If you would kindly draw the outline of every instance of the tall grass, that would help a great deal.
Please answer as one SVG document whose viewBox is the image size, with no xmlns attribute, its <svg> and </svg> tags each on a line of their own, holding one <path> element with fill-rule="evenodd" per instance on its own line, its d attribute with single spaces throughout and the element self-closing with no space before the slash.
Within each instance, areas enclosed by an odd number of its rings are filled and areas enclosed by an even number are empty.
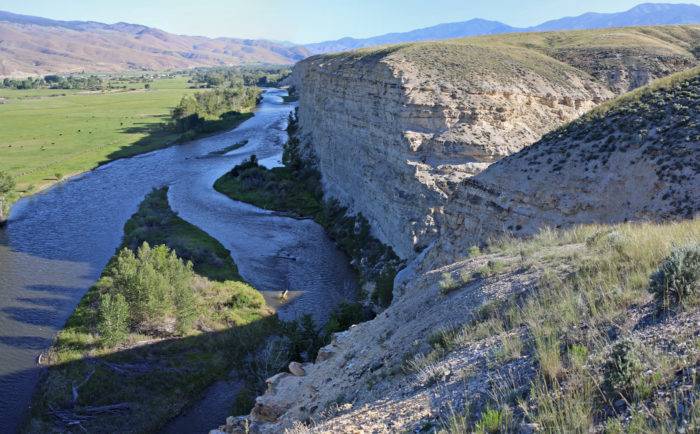
<svg viewBox="0 0 700 434">
<path fill-rule="evenodd" d="M 602 408 L 614 408 L 612 402 L 623 399 L 632 407 L 653 395 L 655 389 L 672 381 L 677 370 L 694 361 L 673 360 L 669 356 L 656 354 L 644 346 L 634 350 L 644 365 L 630 379 L 630 392 L 611 391 L 607 388 L 602 365 L 616 339 L 609 330 L 621 330 L 632 308 L 640 309 L 655 301 L 650 290 L 650 278 L 669 255 L 680 247 L 700 245 L 700 219 L 663 224 L 644 223 L 609 226 L 599 225 L 580 226 L 561 231 L 546 229 L 531 239 L 504 238 L 490 242 L 487 254 L 526 256 L 539 273 L 538 286 L 523 297 L 490 303 L 477 311 L 473 319 L 462 326 L 442 332 L 432 338 L 433 351 L 423 358 L 433 362 L 448 352 L 472 342 L 500 335 L 501 348 L 494 354 L 503 363 L 511 359 L 503 355 L 528 351 L 532 353 L 538 370 L 529 393 L 529 400 L 535 407 L 525 406 L 523 410 L 527 418 L 537 423 L 544 432 L 586 432 L 596 423 L 608 417 Z M 669 412 L 656 414 L 647 412 L 637 416 L 639 426 L 646 430 L 667 430 L 678 426 Z M 513 329 L 526 330 L 520 347 L 513 339 Z M 512 270 L 506 267 L 495 272 L 495 276 Z"/>
</svg>

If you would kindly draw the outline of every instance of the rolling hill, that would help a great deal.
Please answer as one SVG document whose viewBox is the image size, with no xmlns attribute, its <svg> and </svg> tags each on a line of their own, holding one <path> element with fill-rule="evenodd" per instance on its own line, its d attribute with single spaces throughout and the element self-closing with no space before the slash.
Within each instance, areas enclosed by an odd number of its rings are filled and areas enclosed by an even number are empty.
<svg viewBox="0 0 700 434">
<path fill-rule="evenodd" d="M 589 29 L 634 26 L 686 24 L 700 23 L 700 6 L 692 4 L 658 4 L 649 3 L 639 5 L 627 11 L 616 13 L 588 13 L 574 17 L 569 17 L 548 21 L 539 25 L 527 28 L 513 27 L 500 22 L 477 19 L 461 22 L 443 24 L 402 33 L 392 33 L 364 39 L 344 38 L 338 40 L 309 44 L 305 46 L 311 53 L 316 54 L 343 51 L 366 47 L 389 44 L 430 40 L 438 40 L 471 36 L 519 32 L 529 32 Z"/>
<path fill-rule="evenodd" d="M 136 24 L 123 23 L 109 24 L 87 21 L 57 21 L 44 18 L 20 15 L 0 11 L 0 76 L 19 77 L 51 73 L 92 72 L 112 72 L 130 70 L 154 70 L 208 66 L 251 64 L 292 64 L 310 54 L 306 49 L 264 40 L 256 40 L 176 35 L 158 29 Z"/>
</svg>

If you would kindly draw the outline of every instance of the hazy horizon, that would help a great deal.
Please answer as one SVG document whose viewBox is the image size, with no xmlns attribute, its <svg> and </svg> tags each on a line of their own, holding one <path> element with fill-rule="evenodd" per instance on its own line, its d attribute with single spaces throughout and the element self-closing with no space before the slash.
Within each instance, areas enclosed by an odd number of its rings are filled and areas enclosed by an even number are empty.
<svg viewBox="0 0 700 434">
<path fill-rule="evenodd" d="M 430 3 L 416 0 L 388 0 L 380 2 L 365 0 L 350 2 L 335 0 L 324 1 L 300 0 L 292 4 L 278 0 L 252 3 L 241 0 L 210 0 L 194 4 L 180 0 L 172 1 L 158 0 L 145 3 L 134 0 L 124 0 L 118 3 L 110 1 L 94 1 L 88 4 L 62 1 L 33 0 L 5 0 L 0 3 L 0 10 L 58 20 L 96 21 L 105 23 L 126 22 L 154 27 L 176 34 L 275 40 L 304 44 L 348 37 L 362 38 L 395 32 L 403 32 L 444 23 L 465 21 L 476 18 L 498 21 L 517 27 L 533 26 L 549 20 L 591 12 L 607 13 L 624 11 L 642 3 L 700 4 L 700 0 L 676 1 L 658 1 L 622 0 L 612 2 L 603 0 L 581 1 L 531 0 L 524 9 L 522 1 L 510 0 L 491 1 L 486 4 L 482 2 L 451 0 L 435 0 Z"/>
</svg>

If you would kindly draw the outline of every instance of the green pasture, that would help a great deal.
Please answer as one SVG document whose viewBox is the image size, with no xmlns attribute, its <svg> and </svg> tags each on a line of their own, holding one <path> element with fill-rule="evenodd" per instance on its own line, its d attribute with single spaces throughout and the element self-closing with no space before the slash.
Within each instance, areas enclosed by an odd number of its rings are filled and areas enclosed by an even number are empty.
<svg viewBox="0 0 700 434">
<path fill-rule="evenodd" d="M 97 91 L 38 89 L 26 90 L 0 89 L 0 171 L 7 171 L 18 180 L 18 193 L 26 194 L 51 184 L 64 177 L 92 169 L 102 162 L 146 152 L 169 145 L 180 135 L 162 126 L 168 119 L 170 111 L 180 100 L 184 94 L 195 93 L 195 89 L 188 89 L 187 76 L 178 78 L 158 79 L 150 83 L 150 89 L 145 90 L 145 83 L 128 83 L 126 90 Z"/>
</svg>

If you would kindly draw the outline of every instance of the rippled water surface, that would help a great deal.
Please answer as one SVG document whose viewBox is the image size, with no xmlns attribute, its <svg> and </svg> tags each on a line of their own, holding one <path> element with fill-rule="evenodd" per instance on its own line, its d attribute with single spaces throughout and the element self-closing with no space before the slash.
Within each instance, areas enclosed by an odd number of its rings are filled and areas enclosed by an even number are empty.
<svg viewBox="0 0 700 434">
<path fill-rule="evenodd" d="M 269 303 L 276 305 L 278 292 L 289 288 L 292 301 L 278 310 L 281 318 L 288 319 L 302 313 L 309 313 L 322 320 L 331 308 L 354 294 L 354 280 L 346 258 L 338 251 L 319 226 L 310 220 L 296 220 L 233 201 L 213 190 L 212 183 L 233 166 L 255 153 L 266 165 L 279 164 L 282 143 L 286 140 L 286 120 L 293 105 L 282 103 L 283 90 L 268 90 L 254 117 L 230 132 L 136 157 L 113 162 L 18 203 L 13 209 L 8 226 L 0 234 L 0 432 L 14 432 L 27 408 L 40 371 L 36 366 L 36 358 L 49 344 L 89 286 L 95 281 L 120 242 L 124 223 L 135 211 L 142 198 L 154 187 L 169 185 L 170 204 L 184 219 L 200 227 L 215 237 L 230 250 L 244 278 L 263 291 Z M 247 139 L 247 145 L 226 155 L 213 155 L 209 153 Z"/>
</svg>

